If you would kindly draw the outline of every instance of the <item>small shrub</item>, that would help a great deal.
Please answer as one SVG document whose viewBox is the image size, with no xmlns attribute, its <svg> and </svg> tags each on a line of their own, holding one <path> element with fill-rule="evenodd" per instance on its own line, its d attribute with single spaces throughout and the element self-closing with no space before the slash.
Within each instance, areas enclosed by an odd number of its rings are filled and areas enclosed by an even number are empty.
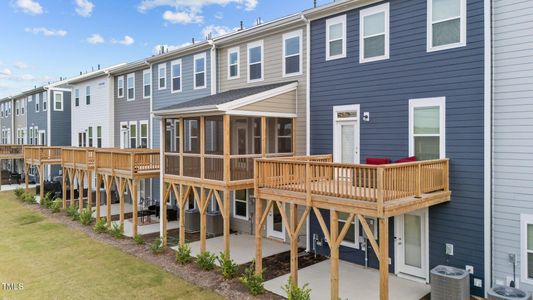
<svg viewBox="0 0 533 300">
<path fill-rule="evenodd" d="M 62 203 L 62 199 L 55 199 L 50 206 L 50 209 L 52 213 L 57 213 L 61 211 Z"/>
<path fill-rule="evenodd" d="M 308 283 L 304 284 L 301 288 L 296 285 L 293 284 L 292 279 L 293 278 L 289 277 L 288 281 L 283 287 L 282 285 L 282 289 L 286 292 L 288 300 L 310 300 L 310 296 L 311 290 L 308 286 Z"/>
<path fill-rule="evenodd" d="M 41 198 L 40 204 L 41 206 L 49 209 L 53 203 L 53 196 L 51 192 L 47 192 L 49 193 L 46 193 L 42 200 Z"/>
<path fill-rule="evenodd" d="M 123 225 L 122 225 L 118 223 L 112 223 L 112 227 L 109 231 L 110 233 L 114 238 L 119 239 L 123 238 L 123 232 L 124 230 Z"/>
<path fill-rule="evenodd" d="M 176 262 L 183 265 L 191 262 L 192 261 L 191 250 L 189 245 L 187 244 L 183 244 L 185 245 L 179 245 L 176 254 Z"/>
<path fill-rule="evenodd" d="M 251 294 L 255 296 L 263 293 L 264 291 L 264 281 L 262 275 L 255 272 L 255 261 L 251 263 L 249 267 L 244 270 L 243 274 L 240 278 L 240 280 L 248 289 Z"/>
<path fill-rule="evenodd" d="M 67 207 L 66 212 L 67 216 L 69 216 L 73 221 L 79 220 L 80 215 L 79 213 L 79 209 L 77 205 L 72 205 L 74 206 Z"/>
<path fill-rule="evenodd" d="M 91 209 L 87 208 L 86 208 L 82 210 L 82 211 L 79 215 L 79 219 L 81 224 L 87 226 L 91 225 L 91 224 L 93 221 L 92 213 Z"/>
<path fill-rule="evenodd" d="M 22 197 L 22 201 L 29 204 L 36 204 L 37 202 L 35 196 L 29 193 L 23 193 Z"/>
<path fill-rule="evenodd" d="M 238 269 L 238 265 L 227 255 L 222 252 L 221 252 L 217 258 L 220 268 L 222 274 L 224 278 L 229 279 L 233 278 L 236 276 Z"/>
<path fill-rule="evenodd" d="M 98 233 L 105 233 L 108 231 L 107 220 L 104 218 L 100 218 L 96 223 L 94 227 L 94 231 Z"/>
<path fill-rule="evenodd" d="M 216 260 L 216 256 L 212 253 L 208 251 L 205 251 L 196 256 L 196 264 L 202 269 L 206 270 L 210 270 L 214 269 Z"/>
<path fill-rule="evenodd" d="M 145 240 L 144 239 L 141 235 L 138 234 L 134 236 L 133 239 L 134 240 L 136 244 L 141 245 L 145 244 Z"/>
<path fill-rule="evenodd" d="M 14 190 L 14 192 L 15 196 L 19 199 L 22 199 L 22 195 L 26 192 L 25 191 L 22 187 L 19 187 Z"/>
<path fill-rule="evenodd" d="M 163 250 L 163 242 L 161 238 L 158 238 L 154 240 L 150 246 L 150 250 L 151 250 L 153 254 L 158 254 L 162 252 Z"/>
</svg>

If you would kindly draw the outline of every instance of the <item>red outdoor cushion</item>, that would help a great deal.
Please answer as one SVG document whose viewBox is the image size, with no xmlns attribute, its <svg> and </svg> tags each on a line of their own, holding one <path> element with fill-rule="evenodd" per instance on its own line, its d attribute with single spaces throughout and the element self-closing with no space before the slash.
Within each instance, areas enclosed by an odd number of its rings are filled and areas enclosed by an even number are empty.
<svg viewBox="0 0 533 300">
<path fill-rule="evenodd" d="M 388 164 L 392 161 L 388 158 L 367 158 L 366 160 L 366 164 L 375 165 L 379 165 Z"/>
<path fill-rule="evenodd" d="M 413 162 L 417 161 L 417 160 L 416 156 L 410 156 L 412 157 L 407 157 L 399 159 L 396 161 L 394 162 L 396 163 L 400 163 Z"/>
</svg>

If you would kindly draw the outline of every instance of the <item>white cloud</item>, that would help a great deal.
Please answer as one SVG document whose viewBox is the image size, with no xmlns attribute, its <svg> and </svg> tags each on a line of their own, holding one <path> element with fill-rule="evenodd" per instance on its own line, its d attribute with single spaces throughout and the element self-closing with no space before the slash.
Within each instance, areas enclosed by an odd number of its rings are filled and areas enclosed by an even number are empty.
<svg viewBox="0 0 533 300">
<path fill-rule="evenodd" d="M 34 76 L 30 74 L 25 74 L 18 76 L 14 77 L 14 78 L 19 80 L 20 81 L 32 81 L 36 79 L 35 76 Z"/>
<path fill-rule="evenodd" d="M 100 44 L 105 42 L 104 38 L 99 34 L 93 34 L 87 38 L 86 41 L 91 44 Z"/>
<path fill-rule="evenodd" d="M 179 24 L 201 23 L 203 22 L 203 16 L 197 15 L 197 13 L 192 11 L 188 12 L 184 11 L 179 11 L 173 12 L 168 10 L 163 13 L 163 18 L 164 20 L 174 24 L 180 23 Z"/>
<path fill-rule="evenodd" d="M 13 65 L 18 69 L 24 69 L 28 68 L 28 65 L 26 63 L 22 62 L 18 61 L 20 62 L 15 62 Z"/>
<path fill-rule="evenodd" d="M 67 31 L 63 30 L 47 29 L 49 28 L 41 27 L 36 27 L 34 28 L 25 28 L 25 31 L 30 33 L 37 34 L 42 34 L 45 36 L 60 36 L 62 37 L 67 35 Z"/>
<path fill-rule="evenodd" d="M 130 36 L 126 35 L 122 40 L 117 40 L 113 39 L 112 42 L 112 43 L 125 45 L 127 46 L 131 45 L 136 41 Z"/>
<path fill-rule="evenodd" d="M 75 10 L 77 14 L 83 17 L 90 17 L 94 8 L 95 4 L 88 0 L 75 0 L 75 6 L 76 4 Z"/>
<path fill-rule="evenodd" d="M 214 16 L 215 18 L 221 20 L 219 19 L 223 19 L 224 16 L 222 12 L 217 12 Z"/>
<path fill-rule="evenodd" d="M 163 47 L 164 51 L 165 52 L 172 51 L 180 48 L 188 46 L 192 44 L 191 42 L 187 42 L 180 45 L 169 45 L 163 44 L 165 45 L 159 44 L 155 46 L 154 47 L 152 51 L 154 55 L 160 54 Z"/>
<path fill-rule="evenodd" d="M 32 0 L 16 0 L 14 4 L 16 7 L 20 9 L 25 13 L 32 15 L 39 15 L 43 13 L 43 8 L 39 3 L 39 2 Z"/>
<path fill-rule="evenodd" d="M 202 29 L 202 37 L 207 37 L 211 32 L 213 38 L 219 36 L 232 32 L 234 30 L 232 30 L 228 27 L 224 26 L 212 25 L 208 25 Z"/>
<path fill-rule="evenodd" d="M 0 75 L 6 76 L 10 76 L 12 75 L 12 71 L 10 69 L 6 68 L 5 68 L 1 70 L 0 71 Z"/>
</svg>

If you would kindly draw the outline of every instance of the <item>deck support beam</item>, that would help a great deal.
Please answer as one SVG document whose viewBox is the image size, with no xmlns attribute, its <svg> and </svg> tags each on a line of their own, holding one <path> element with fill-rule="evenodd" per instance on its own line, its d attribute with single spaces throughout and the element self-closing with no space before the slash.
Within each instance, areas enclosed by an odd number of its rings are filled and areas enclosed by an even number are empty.
<svg viewBox="0 0 533 300">
<path fill-rule="evenodd" d="M 75 202 L 74 190 L 75 188 L 74 184 L 76 173 L 76 171 L 72 169 L 71 169 L 69 173 L 69 177 L 70 193 L 70 207 L 73 207 Z"/>
<path fill-rule="evenodd" d="M 95 180 L 96 200 L 95 206 L 96 212 L 96 220 L 99 221 L 100 219 L 100 215 L 101 195 L 100 191 L 101 185 L 101 181 L 102 177 L 100 174 L 96 173 L 95 176 Z"/>
<path fill-rule="evenodd" d="M 330 283 L 331 289 L 330 291 L 331 299 L 339 299 L 339 247 L 336 242 L 338 237 L 338 212 L 332 209 L 330 212 L 330 258 L 331 262 L 330 269 Z"/>
<path fill-rule="evenodd" d="M 44 164 L 40 164 L 38 170 L 39 168 L 39 172 L 40 190 L 40 201 L 42 201 L 44 197 Z"/>
<path fill-rule="evenodd" d="M 113 180 L 111 176 L 109 175 L 105 175 L 104 179 L 105 183 L 106 197 L 106 203 L 107 227 L 111 226 L 111 192 Z"/>
<path fill-rule="evenodd" d="M 62 173 L 62 208 L 65 209 L 67 208 L 67 202 L 66 197 L 67 189 L 66 184 L 67 180 L 66 177 L 68 171 L 66 167 L 65 169 L 63 166 Z"/>
<path fill-rule="evenodd" d="M 88 198 L 87 206 L 90 211 L 92 211 L 92 173 L 91 171 L 87 171 L 86 173 L 87 177 L 87 183 L 88 189 L 87 200 Z"/>
<path fill-rule="evenodd" d="M 24 167 L 25 183 L 25 192 L 28 193 L 29 191 L 29 164 L 26 164 L 24 161 Z"/>
<path fill-rule="evenodd" d="M 85 172 L 80 170 L 79 172 L 78 170 L 78 183 L 79 201 L 79 210 L 80 214 L 83 210 L 84 206 L 84 182 Z"/>
<path fill-rule="evenodd" d="M 380 282 L 380 300 L 388 300 L 389 296 L 389 291 L 388 280 L 389 276 L 388 259 L 388 238 L 389 240 L 388 234 L 389 222 L 388 218 L 379 218 L 379 243 L 380 241 L 379 250 L 379 260 Z"/>
</svg>

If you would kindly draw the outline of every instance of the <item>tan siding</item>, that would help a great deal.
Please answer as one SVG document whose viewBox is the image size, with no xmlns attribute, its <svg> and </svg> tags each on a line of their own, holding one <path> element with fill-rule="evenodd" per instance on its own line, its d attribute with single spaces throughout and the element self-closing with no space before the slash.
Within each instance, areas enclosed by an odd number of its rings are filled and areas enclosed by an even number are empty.
<svg viewBox="0 0 533 300">
<path fill-rule="evenodd" d="M 296 113 L 296 91 L 291 91 L 286 93 L 261 101 L 238 108 L 238 110 L 255 111 L 263 112 L 286 113 Z"/>
<path fill-rule="evenodd" d="M 219 49 L 218 67 L 219 89 L 220 92 L 257 85 L 262 85 L 271 83 L 282 82 L 298 81 L 296 110 L 298 116 L 295 129 L 296 131 L 296 152 L 299 154 L 305 154 L 306 146 L 305 142 L 306 136 L 306 53 L 307 38 L 305 25 L 279 33 L 262 36 L 257 36 L 257 38 L 243 41 L 239 44 L 225 47 Z M 297 76 L 283 77 L 282 68 L 283 57 L 282 56 L 282 42 L 283 34 L 295 31 L 302 30 L 302 74 Z M 247 44 L 251 42 L 259 41 L 263 39 L 264 51 L 264 80 L 252 83 L 247 83 Z M 240 77 L 237 79 L 228 80 L 228 63 L 227 58 L 228 50 L 235 47 L 239 47 L 239 67 Z"/>
</svg>

